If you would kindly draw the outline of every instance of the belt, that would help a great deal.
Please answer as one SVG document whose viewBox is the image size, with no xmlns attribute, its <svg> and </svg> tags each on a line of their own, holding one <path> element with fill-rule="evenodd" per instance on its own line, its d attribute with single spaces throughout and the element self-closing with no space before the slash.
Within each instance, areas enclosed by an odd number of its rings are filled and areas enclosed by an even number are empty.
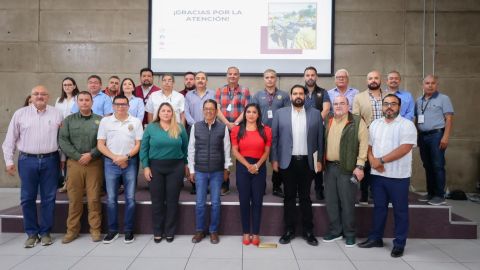
<svg viewBox="0 0 480 270">
<path fill-rule="evenodd" d="M 339 166 L 340 165 L 340 161 L 330 161 L 328 160 L 326 161 L 327 165 L 334 165 Z"/>
<path fill-rule="evenodd" d="M 435 129 L 427 131 L 421 132 L 420 131 L 420 135 L 429 135 L 438 133 L 442 133 L 444 132 L 444 128 L 438 128 L 440 129 Z"/>
<path fill-rule="evenodd" d="M 292 159 L 297 160 L 297 161 L 307 159 L 308 156 L 306 155 L 292 155 Z"/>
<path fill-rule="evenodd" d="M 20 152 L 20 155 L 25 155 L 23 156 L 31 157 L 39 159 L 50 157 L 58 154 L 58 151 L 54 151 L 54 152 L 42 154 L 31 154 L 23 152 Z"/>
</svg>

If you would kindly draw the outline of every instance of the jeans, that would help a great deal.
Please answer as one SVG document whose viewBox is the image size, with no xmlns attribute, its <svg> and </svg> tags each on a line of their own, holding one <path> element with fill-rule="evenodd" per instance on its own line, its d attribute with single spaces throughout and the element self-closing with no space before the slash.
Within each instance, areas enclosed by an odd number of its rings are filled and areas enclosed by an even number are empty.
<svg viewBox="0 0 480 270">
<path fill-rule="evenodd" d="M 205 227 L 205 219 L 207 192 L 209 185 L 210 187 L 211 211 L 210 216 L 210 220 L 209 233 L 218 232 L 218 228 L 220 221 L 221 207 L 221 203 L 220 198 L 221 186 L 223 181 L 224 171 L 217 171 L 208 173 L 204 172 L 195 171 L 195 182 L 197 191 L 196 196 L 196 206 L 195 210 L 196 216 L 196 232 L 203 232 Z"/>
<path fill-rule="evenodd" d="M 394 233 L 395 237 L 393 241 L 394 247 L 404 248 L 408 234 L 409 221 L 408 206 L 408 195 L 410 182 L 410 178 L 403 178 L 401 179 L 391 178 L 375 175 L 371 175 L 371 184 L 374 202 L 373 223 L 373 227 L 368 238 L 371 240 L 380 240 L 383 238 L 385 223 L 387 218 L 389 201 L 391 202 L 393 207 L 395 228 Z"/>
<path fill-rule="evenodd" d="M 137 156 L 128 161 L 128 165 L 124 170 L 115 164 L 113 162 L 110 158 L 104 157 L 104 168 L 107 196 L 107 206 L 108 228 L 109 232 L 119 232 L 118 219 L 118 191 L 121 180 L 124 186 L 125 205 L 124 224 L 124 232 L 133 232 L 135 209 L 135 193 L 137 173 Z"/>
<path fill-rule="evenodd" d="M 42 236 L 50 232 L 53 225 L 55 204 L 57 185 L 60 172 L 60 161 L 58 153 L 48 157 L 41 158 L 33 157 L 29 157 L 24 154 L 20 153 L 18 160 L 18 169 L 21 182 L 21 192 L 20 197 L 24 221 L 24 230 L 28 236 L 40 234 Z M 36 202 L 38 191 L 40 191 L 41 205 L 41 211 L 40 222 L 37 221 L 37 209 Z"/>
<path fill-rule="evenodd" d="M 446 177 L 445 174 L 445 150 L 441 150 L 439 147 L 441 139 L 443 136 L 443 132 L 426 135 L 419 134 L 418 145 L 420 149 L 420 154 L 426 174 L 427 186 L 428 195 L 432 197 L 437 197 L 444 198 L 445 192 Z"/>
</svg>

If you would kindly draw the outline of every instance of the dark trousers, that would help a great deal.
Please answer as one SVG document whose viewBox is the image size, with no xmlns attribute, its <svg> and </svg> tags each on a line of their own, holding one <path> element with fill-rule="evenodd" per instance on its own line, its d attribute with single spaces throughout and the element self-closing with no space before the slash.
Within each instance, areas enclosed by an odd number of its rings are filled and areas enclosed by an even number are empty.
<svg viewBox="0 0 480 270">
<path fill-rule="evenodd" d="M 364 172 L 364 179 L 360 182 L 361 198 L 360 200 L 363 201 L 368 201 L 369 195 L 369 190 L 373 193 L 372 189 L 371 188 L 371 182 L 370 180 L 371 176 L 370 171 L 371 173 L 371 167 L 368 161 L 365 163 Z"/>
<path fill-rule="evenodd" d="M 273 190 L 278 189 L 281 187 L 283 180 L 282 182 L 281 174 L 278 172 L 272 171 L 272 178 Z"/>
<path fill-rule="evenodd" d="M 310 191 L 313 175 L 313 171 L 309 168 L 307 156 L 298 159 L 293 156 L 287 169 L 280 169 L 280 172 L 284 181 L 284 214 L 285 230 L 295 232 L 295 227 L 297 219 L 296 198 L 297 192 L 299 196 L 300 210 L 302 217 L 302 221 L 303 233 L 311 232 L 313 228 L 313 223 L 312 202 L 310 198 Z"/>
<path fill-rule="evenodd" d="M 408 234 L 409 221 L 408 206 L 408 195 L 410 182 L 410 178 L 404 178 L 400 179 L 396 178 L 391 178 L 375 175 L 371 175 L 371 179 L 374 202 L 373 227 L 368 238 L 372 240 L 380 240 L 383 238 L 385 223 L 387 218 L 388 208 L 388 204 L 391 202 L 393 206 L 395 230 L 394 231 L 395 238 L 393 241 L 394 247 L 404 248 Z"/>
<path fill-rule="evenodd" d="M 445 170 L 445 150 L 441 150 L 439 147 L 441 139 L 443 136 L 443 132 L 440 132 L 432 134 L 426 135 L 419 134 L 418 145 L 420 149 L 420 154 L 426 174 L 428 196 L 429 195 L 432 197 L 439 197 L 444 198 L 445 192 L 445 185 L 446 181 Z"/>
<path fill-rule="evenodd" d="M 247 168 L 237 160 L 236 165 L 236 180 L 239 196 L 243 233 L 246 234 L 251 234 L 258 235 L 260 228 L 263 199 L 263 197 L 266 185 L 266 169 L 265 162 L 259 169 L 258 174 L 253 174 L 249 173 Z M 253 163 L 259 160 L 247 157 L 245 158 L 249 163 Z"/>
<path fill-rule="evenodd" d="M 314 173 L 314 188 L 316 192 L 323 192 L 324 190 L 324 177 L 323 172 L 316 172 L 318 173 Z"/>
<path fill-rule="evenodd" d="M 20 199 L 24 218 L 23 221 L 25 233 L 29 236 L 36 235 L 44 235 L 50 232 L 53 226 L 54 220 L 55 201 L 56 197 L 57 185 L 60 172 L 60 159 L 58 153 L 52 155 L 48 157 L 41 158 L 28 156 L 20 152 L 18 160 L 18 170 L 21 181 Z M 39 223 L 37 216 L 37 208 L 36 201 L 38 192 L 40 193 L 41 207 Z"/>
<path fill-rule="evenodd" d="M 358 189 L 358 186 L 350 181 L 352 173 L 346 174 L 342 171 L 339 165 L 328 162 L 325 173 L 325 199 L 327 212 L 329 220 L 329 233 L 336 236 L 342 234 L 346 237 L 355 237 L 355 207 L 356 193 Z"/>
<path fill-rule="evenodd" d="M 183 160 L 151 160 L 152 179 L 149 184 L 149 188 L 151 196 L 152 206 L 152 219 L 154 235 L 159 236 L 165 235 L 170 237 L 175 235 L 177 218 L 177 211 L 179 199 L 179 196 L 185 172 L 185 165 Z"/>
</svg>

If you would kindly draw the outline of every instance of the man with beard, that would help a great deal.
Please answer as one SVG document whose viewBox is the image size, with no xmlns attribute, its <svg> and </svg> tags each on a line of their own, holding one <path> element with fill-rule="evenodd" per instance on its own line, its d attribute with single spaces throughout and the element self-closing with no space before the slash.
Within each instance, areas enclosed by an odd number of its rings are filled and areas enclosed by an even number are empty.
<svg viewBox="0 0 480 270">
<path fill-rule="evenodd" d="M 305 99 L 305 107 L 313 107 L 320 111 L 323 119 L 324 119 L 330 111 L 331 104 L 329 96 L 326 90 L 322 88 L 317 85 L 317 71 L 314 67 L 310 66 L 304 70 L 305 87 L 309 90 Z M 315 175 L 314 187 L 317 200 L 324 200 L 323 173 L 321 172 L 316 172 Z"/>
<path fill-rule="evenodd" d="M 429 75 L 423 79 L 423 89 L 424 95 L 417 99 L 415 108 L 416 124 L 419 131 L 418 141 L 422 162 L 426 173 L 427 187 L 428 193 L 418 200 L 427 202 L 432 205 L 440 205 L 445 204 L 445 186 L 446 182 L 445 167 L 445 154 L 452 128 L 454 110 L 449 97 L 437 91 L 437 76 Z"/>
<path fill-rule="evenodd" d="M 144 105 L 146 105 L 149 98 L 151 94 L 161 89 L 157 86 L 153 84 L 153 71 L 149 68 L 142 68 L 140 71 L 140 78 L 141 84 L 137 86 L 136 87 L 134 91 L 135 96 L 143 99 Z M 148 117 L 147 119 L 148 113 L 146 112 L 142 123 L 144 126 L 148 124 Z"/>
<path fill-rule="evenodd" d="M 401 76 L 398 71 L 392 70 L 387 75 L 387 81 L 386 83 L 387 87 L 385 90 L 386 94 L 394 94 L 399 97 L 402 101 L 402 105 L 400 109 L 400 115 L 403 117 L 413 121 L 414 117 L 414 113 L 415 101 L 411 93 L 406 90 L 400 89 Z"/>
<path fill-rule="evenodd" d="M 318 172 L 322 170 L 323 144 L 323 122 L 320 113 L 317 109 L 304 107 L 305 99 L 308 90 L 303 85 L 295 85 L 291 88 L 290 95 L 292 106 L 279 109 L 274 117 L 272 127 L 272 141 L 271 154 L 272 166 L 274 171 L 279 171 L 284 181 L 284 212 L 285 232 L 279 240 L 280 244 L 288 244 L 295 236 L 295 226 L 297 222 L 296 196 L 298 192 L 300 209 L 302 217 L 303 237 L 307 243 L 314 246 L 319 244 L 313 233 L 313 223 L 312 202 L 310 198 L 310 191 L 315 165 Z M 314 164 L 313 153 L 317 151 L 317 163 Z"/>
<path fill-rule="evenodd" d="M 102 92 L 108 96 L 109 96 L 113 103 L 113 98 L 118 95 L 119 95 L 120 85 L 120 79 L 118 76 L 114 75 L 109 78 L 108 85 Z"/>
<path fill-rule="evenodd" d="M 380 72 L 374 70 L 367 74 L 367 85 L 368 89 L 359 94 L 355 96 L 354 101 L 353 108 L 352 112 L 362 117 L 368 128 L 374 120 L 382 118 L 382 99 L 383 95 L 381 87 L 381 76 Z M 365 177 L 361 184 L 361 193 L 360 204 L 368 204 L 368 199 L 370 168 L 369 163 L 366 163 L 364 173 L 365 171 Z"/>
<path fill-rule="evenodd" d="M 383 247 L 383 239 L 384 228 L 387 217 L 389 202 L 393 207 L 395 223 L 393 246 L 391 253 L 392 257 L 402 257 L 406 243 L 409 223 L 408 218 L 408 196 L 412 166 L 412 148 L 416 145 L 417 137 L 417 132 L 413 122 L 399 115 L 401 104 L 401 99 L 395 95 L 389 94 L 383 98 L 383 117 L 372 122 L 369 129 L 369 139 L 368 158 L 372 168 L 371 175 L 374 204 L 373 221 L 373 226 L 367 240 L 357 245 L 361 248 Z"/>
<path fill-rule="evenodd" d="M 184 88 L 182 91 L 178 91 L 183 95 L 186 96 L 188 92 L 194 90 L 195 88 L 195 73 L 189 71 L 184 74 Z"/>
</svg>

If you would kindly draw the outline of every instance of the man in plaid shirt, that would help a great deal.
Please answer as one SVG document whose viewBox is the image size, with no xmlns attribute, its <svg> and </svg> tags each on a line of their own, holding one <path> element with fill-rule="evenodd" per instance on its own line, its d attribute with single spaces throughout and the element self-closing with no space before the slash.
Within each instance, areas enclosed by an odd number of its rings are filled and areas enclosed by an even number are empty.
<svg viewBox="0 0 480 270">
<path fill-rule="evenodd" d="M 243 113 L 244 109 L 250 100 L 250 93 L 248 88 L 239 85 L 240 73 L 237 67 L 232 66 L 227 69 L 227 84 L 217 89 L 215 94 L 215 98 L 219 106 L 217 118 L 225 124 L 228 128 L 230 130 L 241 122 L 243 118 Z M 221 196 L 223 196 L 229 193 L 230 180 L 229 179 L 222 184 Z"/>
</svg>

